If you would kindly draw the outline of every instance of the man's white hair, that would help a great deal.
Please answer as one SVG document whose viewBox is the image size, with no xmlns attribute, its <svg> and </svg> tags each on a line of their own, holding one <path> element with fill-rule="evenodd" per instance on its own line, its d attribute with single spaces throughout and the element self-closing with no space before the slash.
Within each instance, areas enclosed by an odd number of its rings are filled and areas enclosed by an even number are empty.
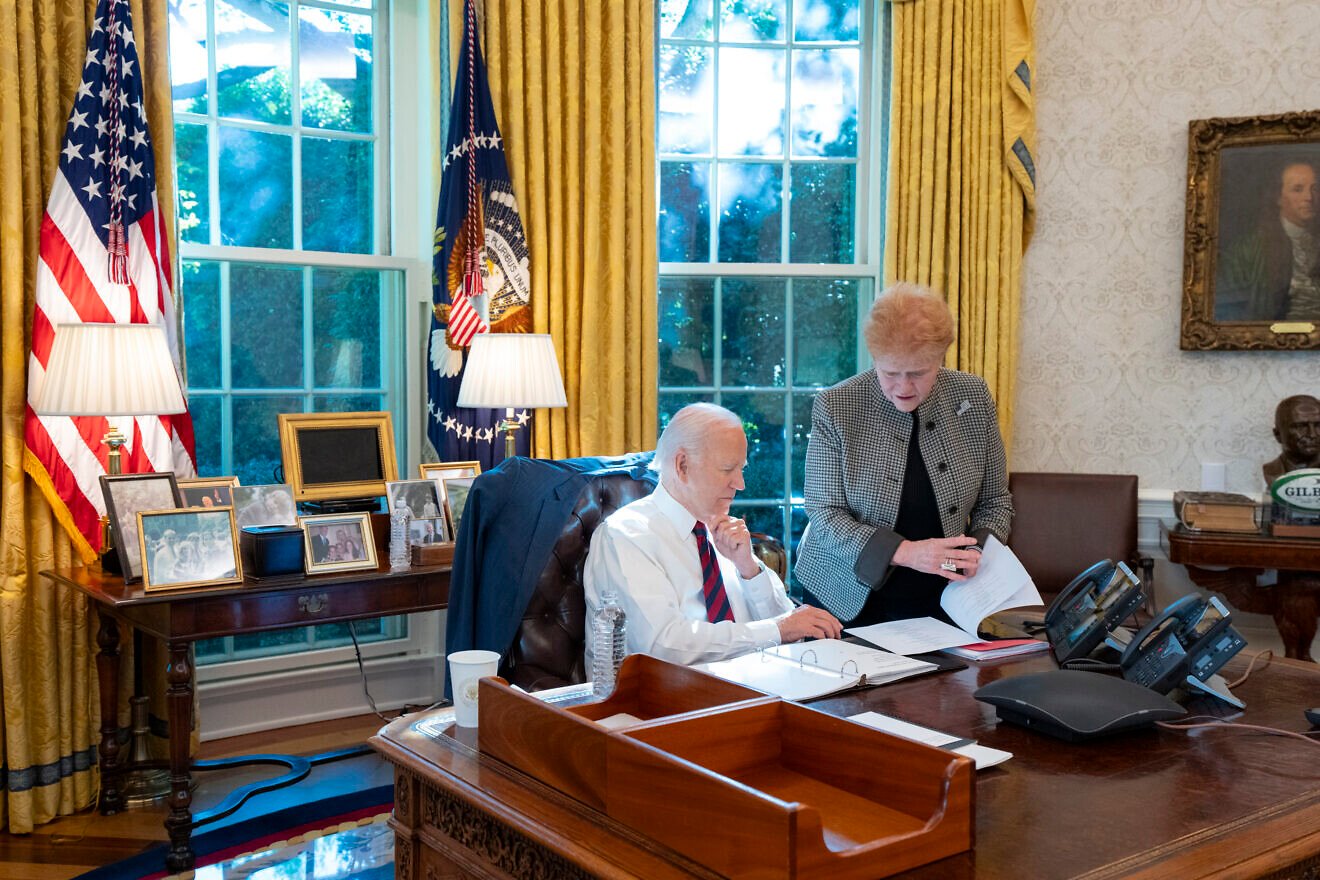
<svg viewBox="0 0 1320 880">
<path fill-rule="evenodd" d="M 680 450 L 685 450 L 690 455 L 700 455 L 707 443 L 713 429 L 723 426 L 742 428 L 741 419 L 733 412 L 716 404 L 701 402 L 685 406 L 673 416 L 659 438 L 650 468 L 659 472 L 662 476 L 673 467 L 676 457 Z"/>
</svg>

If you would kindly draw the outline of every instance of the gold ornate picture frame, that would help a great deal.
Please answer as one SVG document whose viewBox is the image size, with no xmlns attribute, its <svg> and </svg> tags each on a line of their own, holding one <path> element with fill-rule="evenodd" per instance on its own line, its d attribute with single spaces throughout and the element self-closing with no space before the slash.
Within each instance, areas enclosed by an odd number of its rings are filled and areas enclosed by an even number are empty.
<svg viewBox="0 0 1320 880">
<path fill-rule="evenodd" d="M 168 589 L 241 583 L 243 579 L 237 527 L 231 507 L 199 507 L 180 510 L 141 511 L 137 512 L 139 551 L 143 560 L 144 590 L 148 592 Z"/>
<path fill-rule="evenodd" d="M 298 517 L 298 523 L 304 533 L 304 552 L 305 570 L 308 575 L 356 570 L 374 570 L 379 566 L 369 512 L 355 513 L 310 515 Z"/>
<path fill-rule="evenodd" d="M 398 480 L 397 463 L 391 414 L 385 410 L 376 412 L 279 414 L 278 419 L 285 482 L 291 485 L 295 501 L 315 501 L 382 497 L 386 493 L 385 482 Z"/>
<path fill-rule="evenodd" d="M 1180 345 L 1182 350 L 1304 350 L 1320 348 L 1320 110 L 1264 116 L 1194 120 L 1189 125 L 1187 194 L 1184 245 L 1184 275 Z"/>
</svg>

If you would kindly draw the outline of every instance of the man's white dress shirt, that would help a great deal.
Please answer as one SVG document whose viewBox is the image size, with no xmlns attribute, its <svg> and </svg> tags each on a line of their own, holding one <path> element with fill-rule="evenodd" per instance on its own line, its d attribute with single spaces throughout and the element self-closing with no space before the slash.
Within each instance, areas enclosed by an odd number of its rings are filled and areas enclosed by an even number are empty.
<svg viewBox="0 0 1320 880">
<path fill-rule="evenodd" d="M 616 511 L 595 529 L 586 562 L 584 581 L 587 609 L 586 669 L 590 677 L 592 667 L 591 622 L 604 592 L 613 588 L 626 615 L 627 650 L 686 665 L 718 660 L 781 643 L 777 620 L 794 610 L 780 577 L 761 566 L 755 578 L 741 579 L 735 563 L 718 552 L 711 536 L 734 621 L 708 622 L 698 548 L 692 530 L 697 520 L 660 485 L 652 493 Z"/>
</svg>

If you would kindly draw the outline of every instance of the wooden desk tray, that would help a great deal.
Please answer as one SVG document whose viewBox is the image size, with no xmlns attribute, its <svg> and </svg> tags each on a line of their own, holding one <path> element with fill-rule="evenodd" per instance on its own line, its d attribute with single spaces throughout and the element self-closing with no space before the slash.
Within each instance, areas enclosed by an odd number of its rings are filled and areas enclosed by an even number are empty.
<svg viewBox="0 0 1320 880">
<path fill-rule="evenodd" d="M 496 678 L 481 681 L 479 748 L 725 876 L 768 878 L 879 878 L 971 849 L 973 841 L 973 764 L 969 759 L 903 739 L 790 702 L 752 692 L 691 669 L 636 655 L 625 662 L 618 692 L 605 702 L 563 709 L 512 690 Z M 626 711 L 648 721 L 613 732 L 587 720 Z M 721 706 L 708 705 L 721 684 L 745 695 Z"/>
<path fill-rule="evenodd" d="M 412 566 L 421 566 L 451 564 L 454 556 L 456 546 L 454 542 L 438 542 L 429 544 L 411 544 L 410 549 L 410 562 Z"/>
</svg>

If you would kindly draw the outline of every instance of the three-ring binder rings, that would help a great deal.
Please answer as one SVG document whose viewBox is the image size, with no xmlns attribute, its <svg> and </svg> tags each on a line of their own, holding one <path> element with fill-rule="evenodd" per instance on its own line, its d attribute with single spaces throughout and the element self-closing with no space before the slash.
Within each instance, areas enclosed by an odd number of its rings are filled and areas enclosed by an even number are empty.
<svg viewBox="0 0 1320 880">
<path fill-rule="evenodd" d="M 840 640 L 825 639 L 777 646 L 731 659 L 702 664 L 699 668 L 731 681 L 792 700 L 807 700 L 856 687 L 884 684 L 938 668 L 935 664 Z"/>
</svg>

